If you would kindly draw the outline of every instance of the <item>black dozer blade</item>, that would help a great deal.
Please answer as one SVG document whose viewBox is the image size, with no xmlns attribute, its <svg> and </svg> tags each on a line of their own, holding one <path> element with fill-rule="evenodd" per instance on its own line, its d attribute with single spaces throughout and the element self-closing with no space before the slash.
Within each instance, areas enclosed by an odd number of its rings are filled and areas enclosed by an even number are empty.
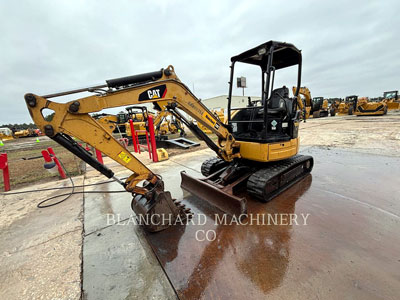
<svg viewBox="0 0 400 300">
<path fill-rule="evenodd" d="M 229 193 L 222 188 L 220 188 L 207 181 L 209 177 L 202 179 L 197 179 L 190 176 L 183 170 L 181 173 L 182 182 L 181 180 L 181 187 L 199 198 L 208 202 L 222 211 L 236 217 L 241 218 L 247 214 L 247 202 L 245 198 L 241 198 Z"/>
</svg>

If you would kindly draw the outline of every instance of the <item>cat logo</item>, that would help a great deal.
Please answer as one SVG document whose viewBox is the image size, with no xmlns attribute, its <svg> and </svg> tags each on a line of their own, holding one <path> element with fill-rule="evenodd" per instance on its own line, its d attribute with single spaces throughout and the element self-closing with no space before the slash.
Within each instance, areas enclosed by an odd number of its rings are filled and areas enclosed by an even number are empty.
<svg viewBox="0 0 400 300">
<path fill-rule="evenodd" d="M 166 85 L 160 85 L 147 90 L 143 92 L 139 95 L 139 101 L 143 101 L 155 99 L 161 99 L 165 97 L 167 90 Z"/>
<path fill-rule="evenodd" d="M 147 93 L 149 98 L 152 99 L 156 98 L 160 98 L 160 91 L 159 89 L 155 89 L 153 90 L 148 90 Z"/>
</svg>

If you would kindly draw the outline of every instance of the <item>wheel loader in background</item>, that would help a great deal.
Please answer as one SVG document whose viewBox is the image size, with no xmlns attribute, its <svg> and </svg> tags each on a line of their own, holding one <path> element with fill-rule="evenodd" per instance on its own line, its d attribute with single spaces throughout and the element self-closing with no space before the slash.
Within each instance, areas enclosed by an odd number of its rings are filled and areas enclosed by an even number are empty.
<svg viewBox="0 0 400 300">
<path fill-rule="evenodd" d="M 384 101 L 387 105 L 387 109 L 390 110 L 400 109 L 400 100 L 397 89 L 396 91 L 392 91 L 384 92 L 383 97 L 383 103 Z"/>
<path fill-rule="evenodd" d="M 353 111 L 353 108 L 350 112 L 350 107 L 353 107 L 355 101 L 357 101 L 358 97 L 357 95 L 351 95 L 353 96 L 349 96 L 345 97 L 344 101 L 343 101 L 339 104 L 338 111 L 338 115 L 352 115 Z"/>
<path fill-rule="evenodd" d="M 240 218 L 245 217 L 247 212 L 246 198 L 237 192 L 240 190 L 263 202 L 268 201 L 310 173 L 313 166 L 313 157 L 297 155 L 299 150 L 299 125 L 301 118 L 297 96 L 300 89 L 302 54 L 293 44 L 269 41 L 231 58 L 231 68 L 227 109 L 227 120 L 226 125 L 208 109 L 178 78 L 172 66 L 154 72 L 108 80 L 103 84 L 86 88 L 41 96 L 30 93 L 25 95 L 25 100 L 31 116 L 40 129 L 48 136 L 109 178 L 113 178 L 133 195 L 132 208 L 141 220 L 145 229 L 154 232 L 168 228 L 175 219 L 188 217 L 189 210 L 183 205 L 175 201 L 169 192 L 164 190 L 164 183 L 159 175 L 154 173 L 123 146 L 98 122 L 89 115 L 98 112 L 104 109 L 141 103 L 152 103 L 156 105 L 163 101 L 170 112 L 181 121 L 201 139 L 216 153 L 217 157 L 204 162 L 201 168 L 204 179 L 196 179 L 181 171 L 182 180 L 181 187 L 225 212 Z M 239 62 L 261 69 L 262 99 L 260 103 L 243 108 L 231 108 L 235 66 Z M 76 137 L 92 146 L 133 172 L 124 182 L 115 176 L 112 170 L 101 164 L 71 137 Z M 289 89 L 285 86 L 274 89 L 274 78 L 278 70 L 297 65 L 297 87 L 294 97 L 289 98 Z M 55 97 L 96 90 L 96 94 L 64 103 L 57 103 L 50 100 Z M 182 111 L 217 135 L 218 141 L 214 142 L 181 112 Z M 54 119 L 47 122 L 41 113 L 44 109 L 54 111 Z M 161 221 L 166 214 L 168 222 Z"/>
<path fill-rule="evenodd" d="M 329 114 L 328 109 L 328 101 L 323 99 L 325 98 L 323 97 L 315 97 L 312 99 L 313 105 L 313 118 L 328 117 Z"/>
<path fill-rule="evenodd" d="M 339 109 L 339 106 L 341 102 L 341 99 L 339 98 L 329 98 L 328 101 L 328 108 L 330 116 L 334 116 L 338 113 Z"/>
</svg>

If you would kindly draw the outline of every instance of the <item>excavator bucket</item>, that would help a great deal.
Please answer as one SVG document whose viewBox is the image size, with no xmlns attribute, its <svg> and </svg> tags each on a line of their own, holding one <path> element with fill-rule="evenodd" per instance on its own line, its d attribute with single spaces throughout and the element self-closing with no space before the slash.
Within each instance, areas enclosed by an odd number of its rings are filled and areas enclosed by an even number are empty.
<svg viewBox="0 0 400 300">
<path fill-rule="evenodd" d="M 185 208 L 185 206 L 171 197 L 170 191 L 155 191 L 151 199 L 150 200 L 142 195 L 136 195 L 132 200 L 131 205 L 132 209 L 138 217 L 139 224 L 143 226 L 146 231 L 153 232 L 161 231 L 175 224 L 183 221 L 191 217 L 190 209 Z"/>
<path fill-rule="evenodd" d="M 222 211 L 230 215 L 242 218 L 247 214 L 247 202 L 245 198 L 241 198 L 234 195 L 232 191 L 234 187 L 246 178 L 242 177 L 230 185 L 224 186 L 219 186 L 215 184 L 207 177 L 203 179 L 197 179 L 190 176 L 183 170 L 181 173 L 182 182 L 181 180 L 181 188 L 182 188 L 201 199 L 206 201 L 218 208 Z"/>
</svg>

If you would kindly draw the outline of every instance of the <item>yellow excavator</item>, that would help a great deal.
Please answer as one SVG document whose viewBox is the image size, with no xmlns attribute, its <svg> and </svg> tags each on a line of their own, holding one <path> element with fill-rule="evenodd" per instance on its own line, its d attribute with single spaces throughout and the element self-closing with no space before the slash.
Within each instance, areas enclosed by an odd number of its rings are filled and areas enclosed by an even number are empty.
<svg viewBox="0 0 400 300">
<path fill-rule="evenodd" d="M 321 97 L 316 97 L 312 98 L 310 90 L 306 86 L 300 87 L 298 99 L 299 104 L 300 108 L 303 112 L 304 118 L 307 119 L 312 116 L 313 118 L 326 117 L 328 116 L 328 101 Z M 293 85 L 292 89 L 294 95 L 295 94 L 297 87 Z M 336 115 L 334 112 L 332 116 Z"/>
<path fill-rule="evenodd" d="M 313 112 L 313 104 L 310 90 L 307 87 L 303 86 L 305 87 L 300 87 L 298 94 L 298 100 L 299 106 L 303 113 L 303 117 L 304 119 L 308 119 Z M 292 90 L 294 96 L 297 90 L 297 86 L 292 86 Z"/>
<path fill-rule="evenodd" d="M 246 198 L 237 192 L 242 189 L 254 198 L 267 202 L 310 173 L 313 166 L 313 158 L 309 156 L 297 155 L 299 150 L 299 124 L 302 118 L 297 97 L 301 81 L 301 51 L 291 44 L 273 41 L 269 41 L 231 58 L 231 68 L 227 109 L 228 120 L 225 124 L 208 109 L 179 79 L 172 66 L 154 72 L 107 80 L 105 84 L 53 94 L 40 96 L 31 93 L 25 94 L 25 100 L 32 119 L 45 134 L 109 178 L 113 178 L 133 195 L 132 208 L 141 220 L 145 229 L 152 232 L 164 230 L 179 218 L 189 217 L 187 208 L 174 200 L 169 192 L 164 190 L 164 184 L 160 176 L 154 173 L 123 146 L 98 122 L 89 115 L 107 108 L 136 104 L 165 102 L 169 111 L 212 149 L 218 156 L 204 162 L 201 168 L 204 179 L 196 179 L 181 171 L 182 180 L 181 187 L 227 213 L 242 218 L 247 214 Z M 232 108 L 231 104 L 235 65 L 241 63 L 261 69 L 262 101 L 243 108 Z M 112 170 L 101 164 L 76 142 L 72 137 L 82 140 L 133 172 L 124 182 L 115 176 Z M 275 71 L 297 65 L 297 88 L 294 97 L 289 97 L 289 91 L 287 87 L 274 88 Z M 59 103 L 49 100 L 55 97 L 90 91 L 96 94 L 64 103 Z M 214 133 L 219 139 L 215 142 L 211 139 L 183 114 L 182 111 Z M 46 121 L 42 114 L 49 110 L 55 113 L 52 121 Z"/>
<path fill-rule="evenodd" d="M 134 128 L 138 135 L 144 137 L 146 132 L 148 116 L 152 115 L 155 129 L 155 135 L 160 137 L 169 134 L 174 134 L 179 132 L 182 137 L 185 133 L 184 129 L 180 121 L 175 118 L 165 107 L 156 114 L 147 111 L 146 106 L 130 106 L 126 108 L 127 113 L 121 112 L 116 115 L 108 114 L 98 114 L 92 115 L 96 120 L 107 128 L 109 132 L 119 134 L 123 137 L 131 138 L 131 132 L 129 119 L 132 119 Z"/>
</svg>

